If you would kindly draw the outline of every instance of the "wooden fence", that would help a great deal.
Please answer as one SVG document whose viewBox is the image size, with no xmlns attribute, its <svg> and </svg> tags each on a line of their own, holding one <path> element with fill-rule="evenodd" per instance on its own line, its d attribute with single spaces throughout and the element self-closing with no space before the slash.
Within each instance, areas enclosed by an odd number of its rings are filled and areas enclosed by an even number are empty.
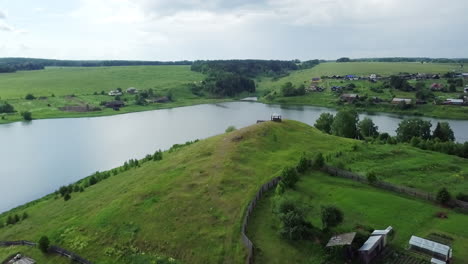
<svg viewBox="0 0 468 264">
<path fill-rule="evenodd" d="M 249 203 L 245 213 L 243 222 L 242 226 L 241 235 L 242 240 L 248 252 L 246 263 L 249 264 L 253 263 L 254 258 L 254 246 L 251 240 L 247 237 L 246 233 L 246 229 L 250 218 L 252 213 L 256 206 L 258 201 L 262 198 L 264 193 L 273 188 L 278 184 L 282 177 L 277 177 L 262 185 L 262 186 L 251 201 Z"/>
<path fill-rule="evenodd" d="M 374 183 L 372 183 L 373 186 L 390 191 L 404 194 L 422 199 L 433 202 L 436 202 L 436 195 L 412 188 L 397 185 L 386 182 L 377 181 Z M 351 179 L 360 182 L 364 183 L 368 183 L 367 178 L 359 174 L 337 168 L 330 166 L 326 165 L 322 168 L 325 172 L 331 175 Z M 460 200 L 454 199 L 453 201 L 456 206 L 460 208 L 465 212 L 468 212 L 468 203 Z"/>
<path fill-rule="evenodd" d="M 78 263 L 85 264 L 91 264 L 93 263 L 85 259 L 74 253 L 64 249 L 57 246 L 50 246 L 49 248 L 49 252 L 52 253 L 59 254 L 59 255 L 67 257 L 74 261 Z M 21 240 L 17 241 L 0 241 L 0 247 L 19 246 L 34 246 L 38 245 L 34 242 L 24 240 Z"/>
</svg>

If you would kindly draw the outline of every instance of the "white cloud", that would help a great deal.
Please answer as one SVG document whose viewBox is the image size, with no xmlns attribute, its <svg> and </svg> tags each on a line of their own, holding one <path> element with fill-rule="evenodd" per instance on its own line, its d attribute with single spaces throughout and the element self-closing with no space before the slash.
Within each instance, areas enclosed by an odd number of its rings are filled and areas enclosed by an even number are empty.
<svg viewBox="0 0 468 264">
<path fill-rule="evenodd" d="M 0 11 L 0 19 L 5 19 L 6 17 L 5 11 L 4 13 L 1 9 Z"/>
</svg>

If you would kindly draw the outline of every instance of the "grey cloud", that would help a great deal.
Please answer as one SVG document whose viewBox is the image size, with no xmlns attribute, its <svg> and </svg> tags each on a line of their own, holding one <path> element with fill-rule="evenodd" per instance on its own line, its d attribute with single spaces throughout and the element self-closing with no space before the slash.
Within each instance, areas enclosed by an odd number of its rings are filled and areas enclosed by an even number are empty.
<svg viewBox="0 0 468 264">
<path fill-rule="evenodd" d="M 2 11 L 0 9 L 0 19 L 5 19 L 6 18 L 6 14 Z"/>
<path fill-rule="evenodd" d="M 10 26 L 6 24 L 2 23 L 0 23 L 0 31 L 13 31 L 13 28 Z"/>
</svg>

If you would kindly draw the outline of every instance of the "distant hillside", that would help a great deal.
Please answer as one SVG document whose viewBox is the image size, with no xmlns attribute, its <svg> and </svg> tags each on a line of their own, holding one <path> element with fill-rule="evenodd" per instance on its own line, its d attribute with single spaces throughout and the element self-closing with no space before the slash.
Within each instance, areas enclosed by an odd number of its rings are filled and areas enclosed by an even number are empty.
<svg viewBox="0 0 468 264">
<path fill-rule="evenodd" d="M 278 175 L 284 167 L 296 164 L 302 153 L 312 156 L 319 152 L 329 155 L 340 152 L 344 153 L 348 160 L 353 160 L 346 153 L 360 153 L 359 162 L 369 161 L 368 167 L 393 169 L 381 166 L 397 153 L 412 152 L 405 160 L 394 182 L 404 182 L 404 176 L 411 177 L 410 183 L 416 187 L 425 187 L 428 182 L 434 182 L 433 190 L 444 184 L 451 188 L 455 186 L 462 188 L 468 184 L 466 180 L 454 181 L 433 181 L 441 175 L 439 171 L 422 170 L 434 161 L 446 160 L 447 166 L 456 163 L 459 170 L 457 174 L 464 174 L 468 168 L 468 161 L 455 157 L 412 148 L 405 145 L 372 145 L 373 152 L 367 156 L 368 148 L 364 142 L 327 135 L 307 125 L 294 121 L 287 121 L 280 123 L 266 122 L 184 146 L 180 146 L 164 153 L 161 161 L 148 161 L 128 170 L 114 174 L 89 187 L 85 184 L 92 182 L 91 178 L 83 180 L 79 184 L 86 187 L 83 192 L 72 192 L 70 200 L 66 201 L 56 193 L 30 204 L 0 215 L 0 223 L 5 223 L 8 216 L 28 214 L 28 218 L 16 224 L 0 228 L 0 240 L 10 240 L 23 239 L 36 241 L 43 235 L 47 235 L 53 243 L 73 251 L 98 264 L 133 263 L 152 263 L 162 256 L 171 257 L 183 263 L 243 263 L 246 251 L 240 240 L 240 227 L 246 206 L 261 185 Z M 4 258 L 14 250 L 21 251 L 20 247 L 11 249 L 0 248 L 0 259 Z M 359 171 L 363 169 L 361 162 L 355 169 Z M 387 171 L 386 179 L 392 179 L 392 175 Z M 42 253 L 28 252 L 32 256 Z"/>
</svg>

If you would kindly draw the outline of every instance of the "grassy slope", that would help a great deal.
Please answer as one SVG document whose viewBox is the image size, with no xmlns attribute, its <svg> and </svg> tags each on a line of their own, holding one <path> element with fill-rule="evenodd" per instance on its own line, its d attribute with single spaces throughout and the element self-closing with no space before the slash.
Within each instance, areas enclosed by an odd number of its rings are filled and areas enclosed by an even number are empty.
<svg viewBox="0 0 468 264">
<path fill-rule="evenodd" d="M 240 241 L 240 225 L 245 207 L 252 196 L 263 183 L 276 176 L 284 166 L 296 163 L 301 153 L 305 152 L 310 155 L 318 151 L 329 154 L 339 151 L 350 152 L 357 141 L 326 135 L 307 125 L 292 120 L 281 123 L 267 122 L 204 140 L 171 153 L 165 153 L 164 161 L 144 163 L 141 167 L 116 175 L 87 189 L 82 193 L 74 193 L 71 201 L 65 202 L 61 199 L 47 198 L 25 209 L 17 209 L 14 213 L 22 214 L 26 210 L 31 217 L 18 224 L 0 229 L 0 239 L 21 239 L 36 240 L 43 235 L 48 235 L 54 243 L 75 251 L 99 263 L 147 263 L 127 260 L 115 261 L 116 257 L 108 252 L 120 250 L 129 254 L 132 248 L 142 253 L 135 258 L 147 258 L 161 254 L 173 257 L 187 263 L 242 263 L 244 258 L 244 249 Z M 440 155 L 430 152 L 426 158 L 433 161 L 439 159 Z M 429 177 L 437 178 L 438 172 L 424 171 Z M 9 212 L 0 216 L 0 221 L 4 222 Z M 380 146 L 382 153 L 389 151 L 386 146 Z M 0 250 L 0 259 L 5 257 Z"/>
<path fill-rule="evenodd" d="M 305 205 L 310 207 L 309 220 L 316 226 L 321 228 L 320 216 L 320 209 L 322 205 L 334 205 L 344 210 L 345 222 L 334 231 L 337 232 L 346 232 L 356 230 L 357 225 L 372 227 L 376 229 L 383 229 L 390 225 L 396 230 L 396 235 L 391 244 L 403 249 L 407 244 L 411 235 L 426 236 L 432 233 L 442 233 L 450 236 L 455 239 L 453 245 L 455 263 L 468 263 L 468 253 L 465 249 L 468 245 L 468 231 L 466 227 L 468 216 L 455 213 L 451 211 L 448 214 L 448 219 L 441 219 L 434 217 L 437 212 L 447 210 L 425 202 L 411 199 L 369 187 L 346 179 L 334 178 L 318 172 L 313 172 L 302 177 L 297 186 L 296 190 L 288 190 L 285 195 L 299 200 Z M 248 229 L 249 235 L 260 252 L 257 256 L 256 263 L 285 263 L 289 262 L 314 263 L 320 263 L 323 256 L 323 252 L 318 244 L 310 242 L 297 246 L 279 238 L 278 233 L 279 223 L 271 212 L 272 194 L 261 202 Z"/>
<path fill-rule="evenodd" d="M 26 71 L 4 74 L 0 74 L 0 99 L 5 100 L 12 104 L 18 113 L 5 116 L 5 120 L 0 119 L 0 123 L 6 123 L 21 120 L 20 111 L 31 111 L 34 118 L 74 117 L 111 115 L 122 113 L 181 106 L 221 101 L 194 96 L 185 84 L 196 81 L 200 81 L 204 78 L 202 74 L 190 71 L 190 66 L 124 66 L 122 67 L 92 67 L 48 68 L 38 71 Z M 164 104 L 152 104 L 145 106 L 134 105 L 134 95 L 125 95 L 121 99 L 128 99 L 128 106 L 123 108 L 118 112 L 108 108 L 101 111 L 81 113 L 61 111 L 57 108 L 69 105 L 82 105 L 99 106 L 100 102 L 113 100 L 113 97 L 105 95 L 92 95 L 96 92 L 100 94 L 102 90 L 106 92 L 120 88 L 124 90 L 129 87 L 135 87 L 139 89 L 152 89 L 161 96 L 167 95 L 168 90 L 172 92 L 175 102 Z M 28 101 L 23 99 L 27 93 L 31 93 L 38 97 L 46 97 L 48 99 Z M 67 96 L 73 94 L 77 97 L 71 98 Z"/>
<path fill-rule="evenodd" d="M 294 72 L 287 76 L 276 81 L 266 78 L 257 81 L 259 94 L 263 94 L 267 91 L 274 90 L 280 94 L 280 89 L 283 84 L 287 82 L 291 82 L 297 86 L 304 84 L 308 86 L 312 77 L 321 77 L 321 76 L 353 74 L 359 75 L 380 74 L 386 76 L 403 72 L 415 73 L 419 72 L 430 73 L 444 73 L 452 70 L 457 69 L 458 65 L 450 64 L 430 64 L 408 63 L 355 62 L 357 63 L 323 63 L 311 69 L 303 70 Z M 424 115 L 438 117 L 462 119 L 468 119 L 468 108 L 464 107 L 450 106 L 436 106 L 428 104 L 406 111 L 402 111 L 393 106 L 381 105 L 377 105 L 360 110 L 365 111 L 367 110 L 377 112 L 395 112 Z M 333 86 L 344 86 L 339 80 L 325 80 L 320 85 L 328 89 L 321 93 L 312 93 L 304 96 L 292 97 L 279 97 L 274 100 L 275 103 L 316 105 L 330 107 L 337 107 L 336 102 L 338 98 L 336 93 L 332 92 L 329 88 Z M 390 100 L 394 96 L 408 98 L 415 98 L 415 93 L 402 92 L 397 90 L 393 91 L 393 95 L 387 88 L 383 93 L 377 93 L 370 90 L 373 86 L 377 87 L 381 86 L 381 83 L 373 84 L 367 81 L 352 81 L 358 87 L 352 92 L 362 95 L 376 96 L 385 100 Z M 457 98 L 463 89 L 459 88 L 458 93 L 448 93 L 436 92 L 435 95 L 444 98 Z M 427 81 L 427 87 L 435 81 Z M 445 83 L 445 80 L 439 82 Z"/>
</svg>

